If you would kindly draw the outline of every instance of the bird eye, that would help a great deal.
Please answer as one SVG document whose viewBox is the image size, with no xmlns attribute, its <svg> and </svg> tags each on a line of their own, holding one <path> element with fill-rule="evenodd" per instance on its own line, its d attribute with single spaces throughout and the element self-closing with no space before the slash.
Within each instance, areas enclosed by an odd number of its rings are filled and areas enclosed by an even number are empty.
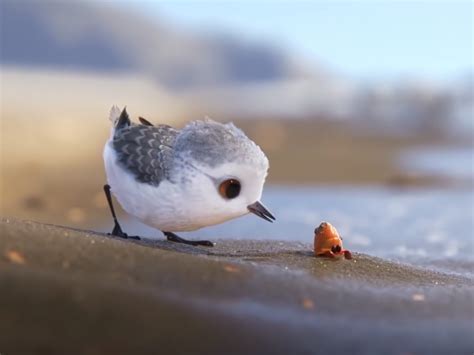
<svg viewBox="0 0 474 355">
<path fill-rule="evenodd" d="M 238 180 L 234 179 L 230 179 L 223 181 L 219 186 L 219 192 L 222 197 L 226 199 L 231 199 L 235 198 L 240 194 L 241 186 L 240 182 Z"/>
</svg>

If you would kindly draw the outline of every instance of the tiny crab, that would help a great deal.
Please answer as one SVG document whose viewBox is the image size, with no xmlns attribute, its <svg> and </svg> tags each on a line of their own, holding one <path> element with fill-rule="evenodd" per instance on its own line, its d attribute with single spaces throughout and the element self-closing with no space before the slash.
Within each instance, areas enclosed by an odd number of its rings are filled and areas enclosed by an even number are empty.
<svg viewBox="0 0 474 355">
<path fill-rule="evenodd" d="M 315 229 L 314 242 L 314 251 L 316 256 L 335 258 L 345 257 L 347 259 L 352 259 L 352 255 L 350 251 L 343 249 L 342 239 L 339 235 L 337 231 L 334 226 L 327 222 L 323 222 Z"/>
</svg>

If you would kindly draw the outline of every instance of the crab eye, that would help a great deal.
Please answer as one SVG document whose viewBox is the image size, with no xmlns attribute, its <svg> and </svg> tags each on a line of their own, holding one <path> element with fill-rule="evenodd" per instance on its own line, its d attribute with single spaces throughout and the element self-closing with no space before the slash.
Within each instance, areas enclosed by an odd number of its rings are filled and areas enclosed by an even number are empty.
<svg viewBox="0 0 474 355">
<path fill-rule="evenodd" d="M 339 253 L 341 250 L 341 246 L 339 245 L 334 245 L 331 249 L 332 252 L 335 253 Z"/>
<path fill-rule="evenodd" d="M 232 199 L 237 197 L 240 193 L 241 189 L 241 185 L 239 181 L 235 179 L 230 179 L 223 181 L 219 186 L 219 192 L 222 197 L 226 199 Z"/>
</svg>

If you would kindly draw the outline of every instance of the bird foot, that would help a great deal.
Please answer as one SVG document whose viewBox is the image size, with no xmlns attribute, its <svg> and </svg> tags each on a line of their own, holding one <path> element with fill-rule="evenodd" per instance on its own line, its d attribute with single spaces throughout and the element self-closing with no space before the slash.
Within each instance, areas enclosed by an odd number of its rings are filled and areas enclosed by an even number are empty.
<svg viewBox="0 0 474 355">
<path fill-rule="evenodd" d="M 166 236 L 168 241 L 179 243 L 196 246 L 200 246 L 213 247 L 215 244 L 212 242 L 205 240 L 197 240 L 195 241 L 191 240 L 187 240 L 178 236 L 175 234 L 171 232 L 163 232 L 165 236 Z"/>
<path fill-rule="evenodd" d="M 138 236 L 130 236 L 126 233 L 123 232 L 119 224 L 115 224 L 114 228 L 112 232 L 113 233 L 108 233 L 108 235 L 122 238 L 127 239 L 131 239 L 138 240 L 142 239 Z"/>
</svg>

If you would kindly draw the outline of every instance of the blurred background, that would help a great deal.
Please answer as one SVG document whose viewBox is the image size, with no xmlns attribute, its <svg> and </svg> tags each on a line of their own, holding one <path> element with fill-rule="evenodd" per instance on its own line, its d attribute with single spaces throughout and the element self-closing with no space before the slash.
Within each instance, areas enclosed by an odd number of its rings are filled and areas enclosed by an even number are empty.
<svg viewBox="0 0 474 355">
<path fill-rule="evenodd" d="M 311 241 L 313 228 L 323 219 L 332 222 L 346 237 L 349 247 L 383 256 L 404 257 L 434 256 L 471 258 L 473 246 L 473 71 L 473 3 L 469 1 L 312 2 L 306 1 L 261 2 L 239 1 L 1 1 L 1 215 L 106 231 L 112 226 L 102 188 L 105 181 L 101 151 L 111 129 L 107 116 L 111 105 L 126 106 L 133 117 L 142 116 L 155 123 L 167 123 L 178 127 L 206 115 L 223 122 L 233 121 L 261 146 L 271 161 L 264 201 L 278 217 L 278 227 L 249 217 L 197 232 L 192 236 L 277 239 Z M 127 228 L 150 237 L 161 238 L 160 234 L 123 215 Z"/>
</svg>

